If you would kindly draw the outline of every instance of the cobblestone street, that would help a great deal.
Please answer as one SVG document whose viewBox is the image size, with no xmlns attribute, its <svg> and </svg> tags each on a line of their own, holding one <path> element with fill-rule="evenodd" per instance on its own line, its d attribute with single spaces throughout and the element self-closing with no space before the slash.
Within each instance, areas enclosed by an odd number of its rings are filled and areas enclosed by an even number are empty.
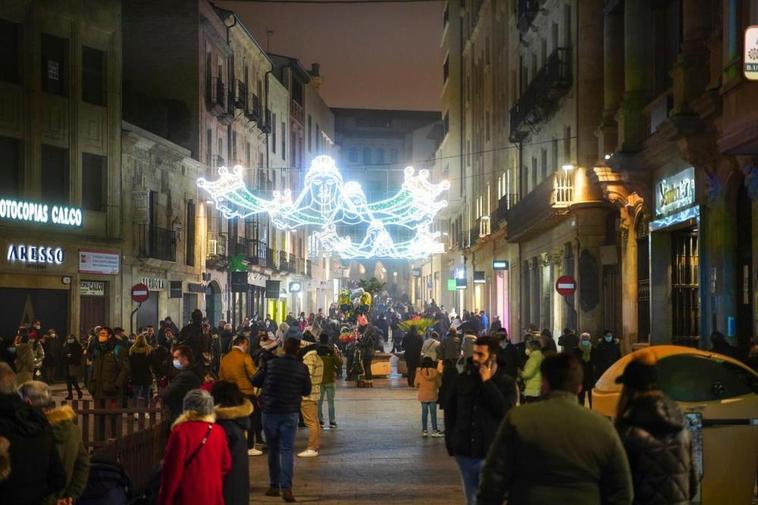
<svg viewBox="0 0 758 505">
<path fill-rule="evenodd" d="M 374 389 L 356 389 L 352 383 L 338 382 L 336 401 L 338 429 L 322 432 L 320 456 L 312 459 L 296 458 L 295 467 L 294 492 L 298 502 L 326 504 L 441 504 L 461 504 L 463 499 L 455 463 L 445 452 L 444 439 L 422 438 L 420 434 L 420 408 L 415 391 L 407 387 L 402 379 L 376 380 Z M 269 480 L 265 456 L 251 458 L 252 503 L 282 503 L 281 498 L 268 498 L 263 495 Z M 306 433 L 304 429 L 299 431 L 296 443 L 296 452 L 305 449 Z M 441 421 L 441 411 L 437 414 Z"/>
</svg>

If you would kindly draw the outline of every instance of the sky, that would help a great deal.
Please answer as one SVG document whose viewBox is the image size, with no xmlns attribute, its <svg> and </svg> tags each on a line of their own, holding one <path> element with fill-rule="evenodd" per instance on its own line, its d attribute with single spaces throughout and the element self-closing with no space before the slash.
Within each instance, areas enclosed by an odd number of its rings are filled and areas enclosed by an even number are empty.
<svg viewBox="0 0 758 505">
<path fill-rule="evenodd" d="M 330 107 L 345 107 L 408 110 L 439 110 L 442 81 L 442 57 L 440 48 L 442 25 L 442 1 L 429 1 L 404 4 L 400 2 L 374 5 L 359 4 L 343 5 L 313 5 L 232 1 L 218 1 L 220 7 L 235 11 L 265 49 L 267 45 L 267 31 L 272 30 L 269 52 L 297 57 L 306 69 L 314 62 L 320 63 L 322 80 L 321 95 Z"/>
</svg>

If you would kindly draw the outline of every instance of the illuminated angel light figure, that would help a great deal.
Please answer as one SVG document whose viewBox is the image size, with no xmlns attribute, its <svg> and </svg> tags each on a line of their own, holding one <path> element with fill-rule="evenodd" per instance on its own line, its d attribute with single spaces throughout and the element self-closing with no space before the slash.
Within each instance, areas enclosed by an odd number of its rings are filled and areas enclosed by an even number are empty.
<svg viewBox="0 0 758 505">
<path fill-rule="evenodd" d="M 274 191 L 272 199 L 264 199 L 251 192 L 245 185 L 241 166 L 236 166 L 230 171 L 225 167 L 219 168 L 219 178 L 214 181 L 198 178 L 198 186 L 209 193 L 217 208 L 228 218 L 238 217 L 245 218 L 258 213 L 267 213 L 272 223 L 279 229 L 292 230 L 302 227 L 314 229 L 317 238 L 324 249 L 347 259 L 374 258 L 415 259 L 425 257 L 432 253 L 441 251 L 440 233 L 429 231 L 435 215 L 448 203 L 437 198 L 450 187 L 447 181 L 436 184 L 430 182 L 428 170 L 415 171 L 412 167 L 406 167 L 401 189 L 392 197 L 376 202 L 369 202 L 360 184 L 354 181 L 345 182 L 331 157 L 320 156 L 314 159 L 304 181 L 304 188 L 294 200 L 289 190 L 282 192 Z M 365 233 L 360 241 L 354 242 L 351 238 L 338 236 L 338 226 L 343 227 L 365 227 Z M 404 230 L 404 235 L 415 232 L 414 237 L 396 242 L 392 236 L 393 230 Z"/>
</svg>

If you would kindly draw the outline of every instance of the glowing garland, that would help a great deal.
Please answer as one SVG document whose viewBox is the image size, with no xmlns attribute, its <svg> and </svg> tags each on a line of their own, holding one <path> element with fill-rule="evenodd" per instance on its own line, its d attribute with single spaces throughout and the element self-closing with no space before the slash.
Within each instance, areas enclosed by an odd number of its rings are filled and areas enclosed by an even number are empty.
<svg viewBox="0 0 758 505">
<path fill-rule="evenodd" d="M 198 186 L 209 193 L 217 208 L 228 218 L 238 217 L 243 218 L 265 212 L 276 227 L 285 231 L 305 227 L 315 228 L 314 233 L 323 248 L 346 259 L 373 258 L 418 259 L 443 250 L 443 246 L 439 241 L 440 233 L 429 230 L 435 215 L 447 205 L 446 201 L 436 199 L 450 187 L 447 181 L 436 184 L 430 183 L 428 170 L 420 170 L 416 176 L 413 167 L 405 167 L 404 182 L 399 192 L 388 199 L 369 203 L 360 184 L 354 181 L 344 182 L 333 159 L 327 156 L 320 156 L 314 159 L 305 177 L 304 188 L 293 202 L 289 189 L 282 192 L 274 191 L 272 200 L 262 199 L 249 191 L 243 180 L 242 167 L 237 165 L 230 171 L 225 167 L 218 168 L 219 178 L 214 181 L 198 178 Z M 338 224 L 350 227 L 366 226 L 365 234 L 361 242 L 355 242 L 349 237 L 338 236 Z M 395 242 L 390 231 L 396 229 L 416 232 L 412 238 Z"/>
</svg>

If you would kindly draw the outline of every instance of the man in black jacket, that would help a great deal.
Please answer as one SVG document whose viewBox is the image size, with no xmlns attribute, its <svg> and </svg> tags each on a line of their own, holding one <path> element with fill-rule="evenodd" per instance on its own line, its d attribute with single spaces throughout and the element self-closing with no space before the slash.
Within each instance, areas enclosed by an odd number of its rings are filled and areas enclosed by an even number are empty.
<svg viewBox="0 0 758 505">
<path fill-rule="evenodd" d="M 417 326 L 411 326 L 408 332 L 403 339 L 404 355 L 407 367 L 407 378 L 409 387 L 415 387 L 415 374 L 420 362 L 421 349 L 423 345 L 423 339 L 418 333 Z"/>
<path fill-rule="evenodd" d="M 445 439 L 448 453 L 454 457 L 458 465 L 464 485 L 464 494 L 469 505 L 474 505 L 479 481 L 479 474 L 500 423 L 510 409 L 517 403 L 518 395 L 514 379 L 505 374 L 502 367 L 498 366 L 496 357 L 499 346 L 495 338 L 488 336 L 478 337 L 473 347 L 473 356 L 467 360 L 465 370 L 455 378 L 446 392 L 447 398 L 445 402 Z"/>
<path fill-rule="evenodd" d="M 169 384 L 160 394 L 160 398 L 164 408 L 168 409 L 169 415 L 169 422 L 173 423 L 183 411 L 183 400 L 186 393 L 193 389 L 199 388 L 202 381 L 202 363 L 197 362 L 193 362 L 193 352 L 188 346 L 181 345 L 174 348 L 172 353 L 173 357 L 173 366 L 178 372 L 173 378 Z"/>
<path fill-rule="evenodd" d="M 308 369 L 297 357 L 300 346 L 300 340 L 290 336 L 284 343 L 285 356 L 270 359 L 256 374 L 251 381 L 254 387 L 262 387 L 261 403 L 263 427 L 267 443 L 270 486 L 266 493 L 267 496 L 279 496 L 280 491 L 285 502 L 295 502 L 292 491 L 294 442 L 298 421 L 302 397 L 310 395 L 312 387 Z"/>
<path fill-rule="evenodd" d="M 178 339 L 178 343 L 186 346 L 190 348 L 192 352 L 192 357 L 201 364 L 203 360 L 203 352 L 207 350 L 205 344 L 205 340 L 202 325 L 203 315 L 201 310 L 195 309 L 191 314 L 191 322 L 183 327 L 179 333 Z"/>
<path fill-rule="evenodd" d="M 5 504 L 24 505 L 37 505 L 44 502 L 45 498 L 62 490 L 66 483 L 66 476 L 55 444 L 51 427 L 42 412 L 23 402 L 16 392 L 16 380 L 14 372 L 6 363 L 0 363 L 0 436 L 9 441 L 10 473 L 7 479 L 0 483 L 0 501 Z"/>
</svg>

